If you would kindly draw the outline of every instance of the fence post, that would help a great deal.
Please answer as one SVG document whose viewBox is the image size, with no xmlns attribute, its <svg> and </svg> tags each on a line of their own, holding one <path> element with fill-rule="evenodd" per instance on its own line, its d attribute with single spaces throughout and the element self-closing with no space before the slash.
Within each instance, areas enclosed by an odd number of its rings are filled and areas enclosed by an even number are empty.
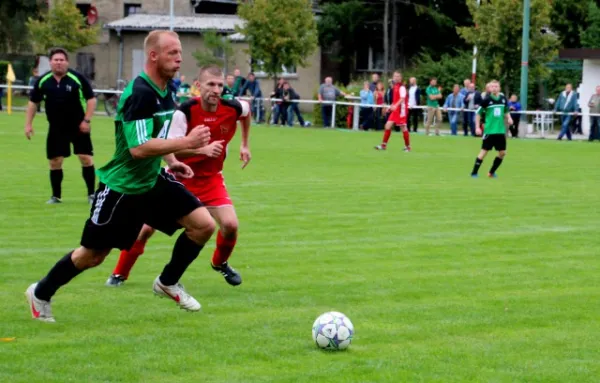
<svg viewBox="0 0 600 383">
<path fill-rule="evenodd" d="M 355 130 L 359 130 L 359 124 L 360 110 L 360 106 L 354 106 L 353 111 L 354 109 L 353 118 L 353 125 L 352 129 Z"/>
<path fill-rule="evenodd" d="M 334 101 L 332 105 L 332 109 L 331 124 L 330 128 L 335 128 L 336 126 L 336 102 Z"/>
</svg>

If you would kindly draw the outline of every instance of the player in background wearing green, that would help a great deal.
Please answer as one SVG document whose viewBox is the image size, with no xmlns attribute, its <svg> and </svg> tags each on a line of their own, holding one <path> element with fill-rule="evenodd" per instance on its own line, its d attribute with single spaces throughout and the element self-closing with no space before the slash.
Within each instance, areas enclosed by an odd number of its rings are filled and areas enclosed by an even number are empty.
<svg viewBox="0 0 600 383">
<path fill-rule="evenodd" d="M 128 249 L 132 246 L 145 223 L 171 236 L 180 228 L 185 228 L 175 243 L 170 261 L 155 280 L 152 288 L 155 294 L 172 299 L 183 309 L 190 311 L 199 311 L 200 303 L 187 293 L 179 281 L 188 266 L 196 259 L 207 240 L 211 237 L 215 229 L 215 224 L 208 211 L 201 202 L 170 174 L 161 168 L 161 158 L 165 161 L 172 172 L 183 178 L 193 177 L 193 171 L 189 166 L 177 160 L 172 153 L 206 146 L 210 139 L 209 127 L 197 126 L 184 137 L 177 139 L 167 139 L 177 100 L 176 90 L 171 80 L 180 67 L 182 54 L 181 42 L 175 32 L 155 30 L 149 33 L 144 42 L 146 60 L 144 71 L 126 87 L 120 99 L 115 120 L 115 152 L 112 159 L 98 171 L 100 183 L 81 237 L 80 247 L 68 253 L 58 261 L 43 279 L 29 286 L 26 293 L 32 318 L 47 322 L 55 322 L 51 310 L 50 301 L 55 292 L 85 270 L 100 265 L 113 248 Z"/>
<path fill-rule="evenodd" d="M 506 97 L 500 93 L 500 86 L 499 82 L 494 80 L 488 84 L 491 93 L 487 93 L 476 113 L 476 133 L 478 136 L 482 134 L 481 124 L 482 116 L 485 117 L 485 133 L 483 136 L 482 147 L 480 152 L 476 159 L 471 176 L 478 177 L 478 171 L 482 163 L 488 152 L 494 148 L 498 153 L 488 174 L 489 177 L 495 178 L 497 170 L 501 164 L 506 154 L 506 127 L 512 125 L 512 121 Z"/>
<path fill-rule="evenodd" d="M 226 82 L 222 93 L 221 98 L 225 100 L 233 100 L 235 97 L 233 89 L 235 79 L 233 75 L 227 75 L 226 78 Z"/>
</svg>

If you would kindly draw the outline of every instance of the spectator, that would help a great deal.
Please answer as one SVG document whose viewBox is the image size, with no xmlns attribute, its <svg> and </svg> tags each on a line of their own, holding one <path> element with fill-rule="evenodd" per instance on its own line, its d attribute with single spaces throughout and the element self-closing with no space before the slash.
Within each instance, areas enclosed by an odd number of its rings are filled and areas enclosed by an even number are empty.
<svg viewBox="0 0 600 383">
<path fill-rule="evenodd" d="M 274 124 L 279 124 L 281 120 L 281 125 L 285 125 L 288 119 L 287 116 L 287 106 L 282 105 L 284 101 L 276 101 L 273 106 L 272 112 L 273 116 L 271 123 Z M 271 98 L 279 99 L 279 100 L 283 99 L 283 90 L 285 81 L 283 78 L 279 78 L 276 86 L 271 94 Z"/>
<path fill-rule="evenodd" d="M 180 104 L 184 102 L 190 98 L 191 96 L 191 85 L 185 82 L 185 77 L 183 74 L 180 78 L 180 84 L 178 88 L 177 89 L 177 95 L 179 99 Z"/>
<path fill-rule="evenodd" d="M 509 128 L 509 130 L 513 138 L 518 137 L 518 132 L 521 114 L 515 112 L 519 112 L 523 109 L 521 105 L 516 94 L 512 94 L 508 103 L 509 110 L 510 110 L 513 123 Z"/>
<path fill-rule="evenodd" d="M 287 117 L 287 122 L 288 126 L 294 126 L 294 114 L 297 116 L 300 126 L 305 126 L 305 122 L 302 116 L 300 111 L 298 102 L 292 102 L 295 100 L 299 100 L 300 97 L 296 91 L 292 88 L 288 82 L 284 82 L 283 85 L 282 97 L 284 101 L 283 105 L 287 105 L 286 111 Z"/>
<path fill-rule="evenodd" d="M 569 113 L 573 113 L 576 117 L 578 108 L 577 101 L 577 94 L 572 89 L 572 84 L 567 84 L 564 91 L 560 94 L 554 108 L 554 112 Z M 570 114 L 562 114 L 561 117 L 561 130 L 557 139 L 560 140 L 566 135 L 568 140 L 572 140 L 571 133 L 569 126 L 574 116 Z"/>
<path fill-rule="evenodd" d="M 260 123 L 264 123 L 264 118 L 263 105 L 262 94 L 259 82 L 256 78 L 254 73 L 250 72 L 244 85 L 240 93 L 241 96 L 245 96 L 247 91 L 251 99 L 252 113 L 255 117 L 255 122 Z"/>
<path fill-rule="evenodd" d="M 373 73 L 372 76 L 372 81 L 369 87 L 369 90 L 374 93 L 380 80 L 380 78 L 379 74 L 375 73 Z"/>
<path fill-rule="evenodd" d="M 475 83 L 470 83 L 468 87 L 468 92 L 464 99 L 464 108 L 466 109 L 463 115 L 463 126 L 464 136 L 468 136 L 469 130 L 470 130 L 472 136 L 476 136 L 475 127 L 475 111 L 478 107 L 481 101 L 481 93 L 475 89 Z"/>
<path fill-rule="evenodd" d="M 470 90 L 471 80 L 467 79 L 466 78 L 463 82 L 464 86 L 461 90 L 460 92 L 463 97 L 463 100 L 467 100 L 466 99 L 469 94 Z M 467 127 L 469 120 L 470 116 L 470 112 L 466 108 L 462 113 L 463 126 L 463 130 L 466 134 L 468 132 Z M 463 102 L 466 104 L 466 101 Z"/>
<path fill-rule="evenodd" d="M 427 103 L 427 118 L 425 126 L 426 131 L 426 135 L 429 135 L 430 128 L 434 122 L 434 116 L 436 119 L 435 130 L 435 134 L 439 136 L 439 131 L 438 124 L 441 124 L 442 120 L 442 116 L 439 107 L 439 100 L 443 98 L 440 90 L 437 85 L 437 79 L 433 77 L 430 81 L 430 84 L 426 90 Z"/>
<path fill-rule="evenodd" d="M 590 129 L 589 141 L 593 141 L 597 138 L 600 142 L 600 116 L 591 116 L 590 119 L 591 124 Z M 588 105 L 590 109 L 590 114 L 600 114 L 600 85 L 596 87 L 596 94 L 592 95 L 589 101 Z"/>
<path fill-rule="evenodd" d="M 379 81 L 377 85 L 376 89 L 374 93 L 374 97 L 376 105 L 384 105 L 385 93 L 386 93 L 385 88 L 383 82 Z M 382 117 L 385 115 L 385 111 L 383 107 L 376 107 L 375 110 L 374 126 L 375 130 L 382 130 L 385 122 Z"/>
<path fill-rule="evenodd" d="M 459 117 L 462 112 L 464 103 L 464 98 L 461 92 L 460 86 L 456 83 L 453 87 L 453 92 L 446 99 L 444 105 L 444 109 L 448 114 L 451 130 L 451 135 L 457 135 L 458 123 Z M 460 111 L 452 110 L 448 111 L 447 108 L 456 109 L 460 109 Z"/>
<path fill-rule="evenodd" d="M 420 106 L 421 93 L 420 89 L 417 84 L 417 81 L 415 77 L 411 77 L 409 80 L 410 85 L 409 92 L 409 112 L 408 125 L 407 127 L 410 132 L 412 124 L 413 132 L 417 132 L 418 126 L 419 114 L 422 113 L 420 109 L 415 107 Z"/>
<path fill-rule="evenodd" d="M 4 88 L 0 88 L 0 111 L 4 110 L 3 109 L 2 104 L 3 92 L 4 94 Z"/>
<path fill-rule="evenodd" d="M 326 77 L 324 83 L 320 86 L 318 94 L 318 100 L 321 102 L 325 101 L 330 102 L 334 101 L 341 95 L 346 97 L 346 94 L 333 85 L 333 81 L 332 77 Z M 331 125 L 335 123 L 335 121 L 332 121 L 332 114 L 333 108 L 332 104 L 322 104 L 321 108 L 322 112 L 322 116 L 323 122 L 325 127 L 334 127 Z"/>
<path fill-rule="evenodd" d="M 235 97 L 239 97 L 246 83 L 246 79 L 245 78 L 241 76 L 241 72 L 240 70 L 236 68 L 233 75 L 234 75 L 235 81 L 232 90 Z"/>
<path fill-rule="evenodd" d="M 360 122 L 359 124 L 362 130 L 368 130 L 372 128 L 373 118 L 373 108 L 369 106 L 360 106 Z M 373 105 L 375 104 L 373 92 L 370 89 L 371 84 L 366 80 L 363 85 L 363 90 L 360 91 L 360 104 L 365 105 Z"/>
<path fill-rule="evenodd" d="M 34 68 L 32 71 L 32 76 L 30 76 L 29 80 L 28 85 L 33 88 L 33 87 L 38 79 L 39 79 L 39 72 L 37 68 Z M 37 105 L 37 112 L 41 112 L 41 103 Z M 1 104 L 0 106 L 0 111 L 1 109 Z"/>
<path fill-rule="evenodd" d="M 232 75 L 227 75 L 226 77 L 226 81 L 224 86 L 223 91 L 221 98 L 226 100 L 230 100 L 234 99 L 233 87 L 235 83 L 235 77 Z"/>
</svg>

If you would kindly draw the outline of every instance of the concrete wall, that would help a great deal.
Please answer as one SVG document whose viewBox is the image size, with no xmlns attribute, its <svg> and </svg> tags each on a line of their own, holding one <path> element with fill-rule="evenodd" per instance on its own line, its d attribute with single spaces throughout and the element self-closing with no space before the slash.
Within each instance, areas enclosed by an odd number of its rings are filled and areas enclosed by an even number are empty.
<svg viewBox="0 0 600 383">
<path fill-rule="evenodd" d="M 579 103 L 584 115 L 582 119 L 582 128 L 584 135 L 589 135 L 590 129 L 590 118 L 585 114 L 589 113 L 588 101 L 595 92 L 596 85 L 600 85 L 600 60 L 583 60 L 583 68 L 582 83 L 578 91 L 580 95 Z"/>
</svg>

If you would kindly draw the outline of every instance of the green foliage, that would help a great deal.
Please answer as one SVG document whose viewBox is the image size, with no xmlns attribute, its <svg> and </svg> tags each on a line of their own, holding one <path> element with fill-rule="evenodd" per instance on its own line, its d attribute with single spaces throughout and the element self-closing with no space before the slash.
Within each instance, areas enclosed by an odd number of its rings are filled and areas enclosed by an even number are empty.
<svg viewBox="0 0 600 383">
<path fill-rule="evenodd" d="M 347 118 L 349 106 L 345 105 L 336 105 L 335 127 L 340 128 L 347 128 Z M 314 126 L 323 126 L 323 122 L 321 108 L 321 104 L 316 103 L 313 107 L 313 120 L 312 122 Z M 335 86 L 341 91 L 350 95 L 351 91 L 342 84 L 336 83 Z M 315 100 L 318 99 L 318 87 L 314 90 L 313 97 Z M 337 101 L 348 101 L 343 97 L 339 97 Z"/>
<path fill-rule="evenodd" d="M 6 76 L 8 68 L 9 62 L 7 61 L 0 61 L 0 84 L 2 84 L 6 83 Z"/>
<path fill-rule="evenodd" d="M 586 28 L 580 27 L 580 31 L 581 45 L 587 48 L 600 48 L 600 9 L 595 1 L 588 1 L 587 22 L 588 24 Z"/>
<path fill-rule="evenodd" d="M 30 43 L 28 39 L 24 38 L 27 34 L 26 20 L 30 17 L 37 17 L 40 11 L 43 6 L 43 2 L 36 0 L 5 0 L 0 2 L 0 52 L 5 53 L 21 53 L 30 51 Z"/>
<path fill-rule="evenodd" d="M 26 23 L 29 33 L 29 37 L 36 53 L 46 54 L 51 47 L 61 47 L 71 52 L 83 47 L 95 44 L 98 40 L 99 25 L 88 26 L 85 19 L 72 0 L 56 0 L 53 7 L 47 14 L 43 14 L 39 20 L 35 18 L 29 17 Z"/>
<path fill-rule="evenodd" d="M 261 69 L 274 79 L 281 72 L 283 67 L 308 66 L 307 58 L 315 52 L 318 46 L 317 28 L 312 11 L 312 2 L 308 0 L 256 0 L 238 5 L 238 16 L 245 21 L 245 25 L 236 27 L 237 31 L 245 36 L 249 43 L 248 52 L 253 60 L 261 63 Z"/>
<path fill-rule="evenodd" d="M 470 44 L 477 44 L 479 52 L 479 60 L 488 63 L 488 75 L 500 81 L 504 89 L 518 89 L 521 69 L 521 52 L 523 3 L 511 0 L 496 0 L 492 2 L 482 2 L 479 7 L 474 3 L 468 3 L 469 9 L 478 27 L 458 27 L 458 33 Z M 531 0 L 530 38 L 529 63 L 530 78 L 537 79 L 545 79 L 551 74 L 544 64 L 550 61 L 556 56 L 558 43 L 556 37 L 540 32 L 550 24 L 551 4 L 546 0 Z"/>
<path fill-rule="evenodd" d="M 577 48 L 581 47 L 581 33 L 580 28 L 586 29 L 588 24 L 587 21 L 588 3 L 583 0 L 556 0 L 552 2 L 552 7 L 550 27 L 552 31 L 558 34 L 560 41 L 560 45 L 564 48 Z"/>
<path fill-rule="evenodd" d="M 226 35 L 220 35 L 213 31 L 208 31 L 203 34 L 204 49 L 199 49 L 192 53 L 197 62 L 197 66 L 200 67 L 207 65 L 220 65 L 226 73 L 229 68 L 235 65 L 234 56 L 234 50 L 231 42 Z"/>
</svg>

